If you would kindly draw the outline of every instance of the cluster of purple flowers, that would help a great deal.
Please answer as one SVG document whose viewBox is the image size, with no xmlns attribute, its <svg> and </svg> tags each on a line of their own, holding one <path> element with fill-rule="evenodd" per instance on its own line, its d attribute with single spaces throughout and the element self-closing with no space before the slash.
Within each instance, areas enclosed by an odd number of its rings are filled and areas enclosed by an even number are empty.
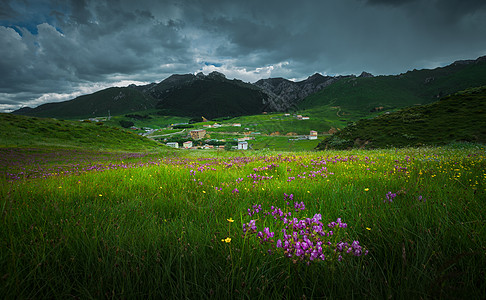
<svg viewBox="0 0 486 300">
<path fill-rule="evenodd" d="M 286 201 L 286 205 L 290 205 L 290 201 L 293 201 L 293 196 L 294 198 L 293 194 L 287 195 L 289 194 L 284 193 L 284 201 Z"/>
<path fill-rule="evenodd" d="M 292 215 L 291 211 L 285 212 L 278 207 L 271 206 L 270 211 L 263 211 L 260 205 L 253 205 L 252 209 L 248 209 L 248 214 L 250 217 L 261 212 L 264 218 L 271 215 L 275 221 L 274 225 L 274 229 L 282 228 L 278 230 L 271 231 L 270 227 L 264 227 L 263 231 L 258 231 L 255 219 L 251 219 L 248 223 L 243 224 L 243 233 L 245 237 L 252 234 L 256 234 L 256 237 L 260 244 L 269 246 L 268 253 L 272 253 L 273 249 L 278 252 L 280 249 L 283 253 L 284 257 L 291 258 L 295 262 L 300 261 L 304 263 L 309 264 L 314 261 L 336 260 L 341 261 L 345 255 L 352 256 L 360 256 L 368 254 L 368 250 L 364 249 L 355 239 L 351 244 L 342 239 L 343 235 L 342 231 L 347 228 L 347 224 L 343 222 L 341 218 L 337 218 L 336 221 L 331 222 L 326 225 L 322 222 L 322 214 L 316 214 L 311 218 L 300 219 Z M 294 202 L 293 203 L 296 214 L 305 210 L 304 202 Z M 293 194 L 288 195 L 284 193 L 284 200 L 288 207 L 294 198 Z"/>
<path fill-rule="evenodd" d="M 266 166 L 265 166 L 257 168 L 253 168 L 253 171 L 256 172 L 269 170 L 279 167 L 279 165 L 274 163 L 271 164 Z"/>
<path fill-rule="evenodd" d="M 262 208 L 261 204 L 257 205 L 253 205 L 252 208 L 253 209 L 247 209 L 247 212 L 249 216 L 253 216 L 255 214 L 259 213 L 262 209 Z"/>
<path fill-rule="evenodd" d="M 287 182 L 291 182 L 291 181 L 295 180 L 295 177 L 288 177 Z"/>
<path fill-rule="evenodd" d="M 275 233 L 270 231 L 269 227 L 265 227 L 263 231 L 259 231 L 257 235 L 258 238 L 261 239 L 261 243 L 267 242 L 268 241 L 272 241 L 271 238 L 273 238 Z"/>
<path fill-rule="evenodd" d="M 243 224 L 243 233 L 246 234 L 247 232 L 250 233 L 255 233 L 257 229 L 256 224 L 256 220 L 250 220 L 249 223 L 247 223 Z"/>
<path fill-rule="evenodd" d="M 336 252 L 350 254 L 354 256 L 368 255 L 368 250 L 363 251 L 363 249 L 361 245 L 359 245 L 359 241 L 355 240 L 350 246 L 347 242 L 342 242 L 337 243 L 336 248 Z M 340 253 L 338 256 L 338 261 L 342 261 L 342 256 Z"/>
<path fill-rule="evenodd" d="M 271 206 L 270 211 L 269 211 L 264 214 L 268 215 L 272 215 L 273 216 L 275 220 L 281 220 L 284 218 L 291 217 L 291 212 L 284 213 L 279 207 L 277 207 Z"/>
<path fill-rule="evenodd" d="M 248 175 L 247 176 L 247 177 L 252 179 L 254 182 L 252 183 L 257 183 L 257 181 L 259 181 L 273 179 L 273 176 L 263 176 L 256 174 L 250 174 Z"/>
<path fill-rule="evenodd" d="M 347 224 L 343 222 L 342 222 L 341 218 L 337 218 L 336 222 L 333 222 L 335 221 L 329 223 L 328 225 L 329 229 L 330 227 L 331 229 L 336 227 L 336 226 L 340 228 L 347 228 Z"/>
<path fill-rule="evenodd" d="M 297 203 L 299 202 L 294 202 L 294 208 L 297 213 L 300 210 L 305 210 L 305 204 L 303 202 Z"/>
<path fill-rule="evenodd" d="M 384 200 L 384 202 L 385 204 L 387 200 L 389 203 L 393 202 L 393 200 L 397 195 L 397 193 L 392 193 L 390 190 L 386 195 L 386 200 Z"/>
</svg>

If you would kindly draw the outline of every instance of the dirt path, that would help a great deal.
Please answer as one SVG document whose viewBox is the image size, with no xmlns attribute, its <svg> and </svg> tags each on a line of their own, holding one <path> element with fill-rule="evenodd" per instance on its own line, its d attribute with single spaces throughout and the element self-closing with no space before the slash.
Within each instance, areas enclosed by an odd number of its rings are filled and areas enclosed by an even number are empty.
<svg viewBox="0 0 486 300">
<path fill-rule="evenodd" d="M 185 129 L 181 130 L 183 131 L 177 132 L 166 134 L 161 135 L 147 136 L 149 138 L 156 138 L 160 137 L 169 136 L 176 134 L 179 134 L 185 132 Z"/>
</svg>

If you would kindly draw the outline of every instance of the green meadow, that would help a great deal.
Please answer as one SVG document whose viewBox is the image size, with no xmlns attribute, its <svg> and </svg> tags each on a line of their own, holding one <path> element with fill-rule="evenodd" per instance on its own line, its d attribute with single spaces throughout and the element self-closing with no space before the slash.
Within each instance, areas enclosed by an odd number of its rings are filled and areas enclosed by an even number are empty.
<svg viewBox="0 0 486 300">
<path fill-rule="evenodd" d="M 473 144 L 454 144 L 442 147 L 370 150 L 294 152 L 258 151 L 168 151 L 153 147 L 144 152 L 117 151 L 81 148 L 57 148 L 9 145 L 1 148 L 0 171 L 0 293 L 5 298 L 218 298 L 231 299 L 358 298 L 381 299 L 482 298 L 486 293 L 486 172 L 486 148 Z M 289 248 L 278 243 L 286 239 L 281 229 L 287 226 Z"/>
</svg>

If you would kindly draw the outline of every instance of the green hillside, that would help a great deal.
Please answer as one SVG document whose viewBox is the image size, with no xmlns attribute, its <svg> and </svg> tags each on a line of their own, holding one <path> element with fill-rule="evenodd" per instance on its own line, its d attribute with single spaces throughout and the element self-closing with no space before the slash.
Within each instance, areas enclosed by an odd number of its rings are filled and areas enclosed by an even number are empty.
<svg viewBox="0 0 486 300">
<path fill-rule="evenodd" d="M 123 130 L 103 125 L 99 123 L 57 120 L 7 114 L 0 114 L 0 125 L 2 129 L 2 134 L 0 137 L 0 147 L 25 146 L 46 146 L 111 150 L 124 150 L 129 151 L 150 150 L 154 150 L 160 147 L 160 144 L 151 140 Z"/>
<path fill-rule="evenodd" d="M 41 105 L 33 109 L 23 109 L 13 112 L 15 114 L 27 115 L 41 117 L 48 117 L 66 119 L 79 119 L 90 118 L 99 116 L 118 115 L 154 108 L 157 101 L 134 88 L 128 87 L 119 88 L 113 87 L 90 94 L 81 96 L 69 101 L 54 103 L 49 103 Z"/>
<path fill-rule="evenodd" d="M 415 70 L 395 76 L 389 76 L 346 78 L 339 81 L 306 98 L 298 105 L 299 109 L 313 111 L 334 110 L 339 118 L 343 122 L 355 121 L 359 119 L 371 116 L 376 113 L 410 106 L 428 104 L 436 101 L 440 98 L 468 88 L 486 85 L 486 57 L 482 57 L 474 61 L 456 62 L 446 67 L 429 70 Z"/>
<path fill-rule="evenodd" d="M 441 145 L 457 141 L 486 143 L 486 86 L 470 89 L 443 98 L 439 101 L 431 104 L 403 109 L 389 114 L 384 114 L 372 119 L 364 119 L 350 124 L 345 128 L 332 136 L 325 139 L 319 144 L 318 149 L 345 149 L 353 147 L 373 148 L 433 145 Z"/>
</svg>

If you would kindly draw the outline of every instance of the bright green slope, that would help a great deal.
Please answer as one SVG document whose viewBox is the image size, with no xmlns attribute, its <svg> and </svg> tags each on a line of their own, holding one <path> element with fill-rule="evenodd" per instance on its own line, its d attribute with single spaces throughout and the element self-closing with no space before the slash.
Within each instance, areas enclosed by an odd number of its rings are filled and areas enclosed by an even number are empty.
<svg viewBox="0 0 486 300">
<path fill-rule="evenodd" d="M 128 151 L 153 150 L 160 148 L 160 144 L 156 142 L 127 131 L 120 129 L 103 125 L 100 123 L 69 121 L 12 115 L 13 114 L 0 114 L 0 125 L 2 129 L 2 133 L 0 137 L 0 147 L 25 146 L 33 146 L 37 147 L 41 146 L 68 147 L 83 148 L 105 150 L 124 150 Z"/>
<path fill-rule="evenodd" d="M 331 148 L 338 149 L 344 149 L 352 147 L 380 148 L 385 147 L 399 147 L 429 145 L 440 145 L 460 141 L 486 143 L 486 86 L 470 89 L 443 98 L 439 101 L 431 104 L 408 108 L 380 116 L 373 119 L 364 119 L 350 125 L 334 135 L 323 140 L 317 148 L 321 149 Z"/>
</svg>

